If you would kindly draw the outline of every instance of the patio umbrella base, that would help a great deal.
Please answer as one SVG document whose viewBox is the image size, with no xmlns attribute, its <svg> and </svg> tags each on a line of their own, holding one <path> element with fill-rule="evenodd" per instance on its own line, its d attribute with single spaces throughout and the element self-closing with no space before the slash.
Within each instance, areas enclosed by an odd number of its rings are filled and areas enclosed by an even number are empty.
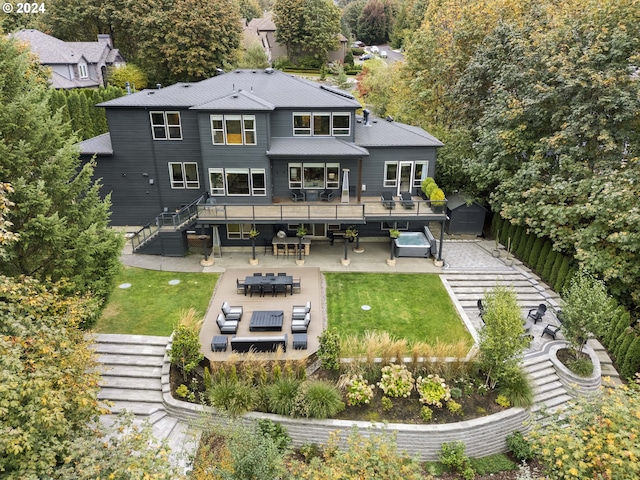
<svg viewBox="0 0 640 480">
<path fill-rule="evenodd" d="M 214 260 L 211 256 L 210 258 L 206 260 L 204 259 L 201 260 L 200 263 L 201 266 L 206 267 L 214 265 Z"/>
<path fill-rule="evenodd" d="M 350 265 L 350 259 L 346 259 L 342 258 L 341 260 L 341 264 L 345 266 L 346 266 Z"/>
<path fill-rule="evenodd" d="M 304 259 L 297 259 L 295 260 L 296 264 L 297 265 L 304 265 L 305 261 Z"/>
<path fill-rule="evenodd" d="M 387 265 L 390 266 L 395 266 L 396 264 L 396 260 L 394 259 L 390 259 L 390 258 L 386 260 Z"/>
<path fill-rule="evenodd" d="M 249 264 L 253 266 L 257 265 L 259 264 L 259 260 L 256 258 L 252 258 L 249 260 Z"/>
</svg>

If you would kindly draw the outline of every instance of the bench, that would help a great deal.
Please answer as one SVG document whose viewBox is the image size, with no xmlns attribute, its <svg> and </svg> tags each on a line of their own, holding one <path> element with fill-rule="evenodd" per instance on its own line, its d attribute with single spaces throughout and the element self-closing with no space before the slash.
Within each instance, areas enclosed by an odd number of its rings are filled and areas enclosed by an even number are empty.
<svg viewBox="0 0 640 480">
<path fill-rule="evenodd" d="M 276 350 L 280 346 L 285 352 L 287 345 L 287 334 L 275 336 L 250 336 L 246 337 L 234 336 L 231 339 L 231 350 L 237 352 L 248 352 L 252 350 L 258 352 L 271 352 Z"/>
</svg>

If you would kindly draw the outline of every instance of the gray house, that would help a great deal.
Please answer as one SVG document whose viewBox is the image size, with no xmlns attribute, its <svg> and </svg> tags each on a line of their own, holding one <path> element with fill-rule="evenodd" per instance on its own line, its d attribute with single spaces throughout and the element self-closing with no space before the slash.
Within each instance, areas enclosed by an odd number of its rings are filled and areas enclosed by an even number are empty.
<svg viewBox="0 0 640 480">
<path fill-rule="evenodd" d="M 186 255 L 188 233 L 207 234 L 215 245 L 241 247 L 250 245 L 249 232 L 254 226 L 260 231 L 259 244 L 268 245 L 278 231 L 294 237 L 297 226 L 304 225 L 311 239 L 325 239 L 355 224 L 361 236 L 388 237 L 388 229 L 419 230 L 430 221 L 445 222 L 446 214 L 433 212 L 428 203 L 416 195 L 423 178 L 435 175 L 436 150 L 443 144 L 421 128 L 356 114 L 362 105 L 349 93 L 270 69 L 262 70 L 238 70 L 195 83 L 180 83 L 164 88 L 146 90 L 101 104 L 106 110 L 110 132 L 80 143 L 83 160 L 97 157 L 96 177 L 102 178 L 104 194 L 112 194 L 112 224 L 131 228 L 134 246 L 141 252 L 168 255 Z"/>
<path fill-rule="evenodd" d="M 41 64 L 51 69 L 51 85 L 56 89 L 90 88 L 106 86 L 106 75 L 108 67 L 126 64 L 118 49 L 114 48 L 109 34 L 99 34 L 97 42 L 65 42 L 35 29 L 24 29 L 12 35 L 20 41 L 29 45 L 30 50 L 37 55 Z"/>
</svg>

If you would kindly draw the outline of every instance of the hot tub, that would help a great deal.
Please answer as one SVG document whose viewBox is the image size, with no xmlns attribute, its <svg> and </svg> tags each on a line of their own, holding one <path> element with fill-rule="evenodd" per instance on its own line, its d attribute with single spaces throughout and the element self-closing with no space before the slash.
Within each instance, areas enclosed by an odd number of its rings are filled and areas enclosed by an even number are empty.
<svg viewBox="0 0 640 480">
<path fill-rule="evenodd" d="M 394 240 L 396 255 L 398 257 L 421 257 L 425 258 L 430 256 L 432 244 L 422 232 L 401 232 L 399 237 Z"/>
</svg>

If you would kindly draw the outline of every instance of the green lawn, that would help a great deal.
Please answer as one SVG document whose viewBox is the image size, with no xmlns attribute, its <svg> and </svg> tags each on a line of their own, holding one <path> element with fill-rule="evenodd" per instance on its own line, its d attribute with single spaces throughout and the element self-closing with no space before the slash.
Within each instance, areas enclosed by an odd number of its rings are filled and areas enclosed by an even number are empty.
<svg viewBox="0 0 640 480">
<path fill-rule="evenodd" d="M 98 333 L 109 333 L 155 335 L 170 335 L 180 318 L 181 312 L 190 308 L 196 309 L 201 315 L 205 313 L 220 274 L 162 272 L 129 267 L 125 267 L 116 282 L 116 286 L 103 313 L 94 330 Z M 132 287 L 125 289 L 118 288 L 123 283 L 129 283 Z M 170 280 L 181 280 L 177 285 L 169 285 Z"/>
<path fill-rule="evenodd" d="M 409 342 L 422 341 L 432 344 L 438 340 L 443 343 L 456 343 L 463 340 L 472 345 L 472 338 L 457 313 L 438 275 L 422 274 L 383 274 L 361 273 L 325 273 L 327 288 L 327 308 L 330 328 L 336 328 L 341 335 L 361 334 L 367 331 L 387 332 L 395 337 L 404 338 Z M 372 308 L 367 311 L 361 309 L 361 305 L 368 305 Z"/>
</svg>

